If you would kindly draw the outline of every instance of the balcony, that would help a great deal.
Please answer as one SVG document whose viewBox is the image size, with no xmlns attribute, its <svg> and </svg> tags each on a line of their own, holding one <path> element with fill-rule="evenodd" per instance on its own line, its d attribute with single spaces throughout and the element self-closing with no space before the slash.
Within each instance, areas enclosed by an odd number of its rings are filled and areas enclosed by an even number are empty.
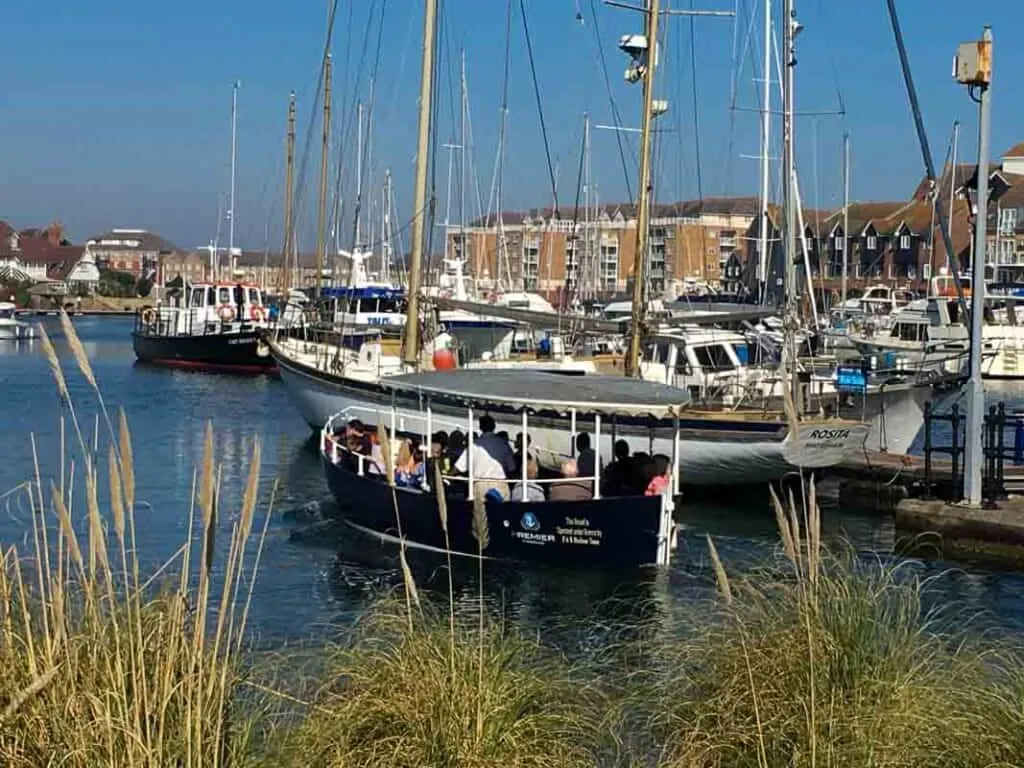
<svg viewBox="0 0 1024 768">
<path fill-rule="evenodd" d="M 732 237 L 723 236 L 719 238 L 719 243 L 721 248 L 733 249 L 737 247 L 737 238 Z"/>
</svg>

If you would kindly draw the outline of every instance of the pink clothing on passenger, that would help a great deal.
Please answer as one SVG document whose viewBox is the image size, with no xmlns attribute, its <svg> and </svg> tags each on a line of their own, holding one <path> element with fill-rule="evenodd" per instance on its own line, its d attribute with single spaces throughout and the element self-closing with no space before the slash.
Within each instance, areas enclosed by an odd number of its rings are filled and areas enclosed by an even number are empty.
<svg viewBox="0 0 1024 768">
<path fill-rule="evenodd" d="M 668 486 L 668 475 L 658 475 L 652 478 L 646 489 L 645 494 L 647 496 L 655 496 L 664 493 Z"/>
</svg>

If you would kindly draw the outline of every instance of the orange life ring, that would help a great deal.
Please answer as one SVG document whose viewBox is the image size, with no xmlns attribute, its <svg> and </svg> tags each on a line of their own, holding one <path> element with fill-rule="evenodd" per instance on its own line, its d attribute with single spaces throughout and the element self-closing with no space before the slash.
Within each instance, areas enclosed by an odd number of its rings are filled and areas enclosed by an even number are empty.
<svg viewBox="0 0 1024 768">
<path fill-rule="evenodd" d="M 267 312 L 262 306 L 256 305 L 250 305 L 250 320 L 258 322 L 265 320 L 267 316 Z"/>
<path fill-rule="evenodd" d="M 225 322 L 229 322 L 235 319 L 236 314 L 236 310 L 234 306 L 228 303 L 224 303 L 219 305 L 216 311 L 218 317 Z"/>
</svg>

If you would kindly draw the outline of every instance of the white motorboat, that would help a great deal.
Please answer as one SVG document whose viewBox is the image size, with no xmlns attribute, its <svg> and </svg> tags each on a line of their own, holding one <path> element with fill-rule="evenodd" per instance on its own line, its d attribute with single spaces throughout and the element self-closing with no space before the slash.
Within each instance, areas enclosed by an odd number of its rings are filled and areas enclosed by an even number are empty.
<svg viewBox="0 0 1024 768">
<path fill-rule="evenodd" d="M 0 341 L 14 341 L 31 339 L 35 337 L 35 330 L 32 325 L 18 320 L 16 316 L 16 305 L 10 302 L 0 302 Z"/>
</svg>

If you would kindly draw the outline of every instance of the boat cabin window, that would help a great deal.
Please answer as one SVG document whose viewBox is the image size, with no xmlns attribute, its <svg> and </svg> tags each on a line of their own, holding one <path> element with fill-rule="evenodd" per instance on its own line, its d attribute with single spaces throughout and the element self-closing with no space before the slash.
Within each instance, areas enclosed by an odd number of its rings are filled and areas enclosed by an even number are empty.
<svg viewBox="0 0 1024 768">
<path fill-rule="evenodd" d="M 709 370 L 730 370 L 735 367 L 728 353 L 727 348 L 722 344 L 694 347 L 692 348 L 697 361 L 702 368 Z"/>
<path fill-rule="evenodd" d="M 927 339 L 926 326 L 914 323 L 897 323 L 893 330 L 893 335 L 901 340 L 915 342 Z"/>
<path fill-rule="evenodd" d="M 10 319 L 14 317 L 14 308 L 0 308 L 0 319 Z"/>
<path fill-rule="evenodd" d="M 192 308 L 200 308 L 204 306 L 206 289 L 201 287 L 199 288 L 191 288 L 190 295 L 189 306 Z"/>
<path fill-rule="evenodd" d="M 377 303 L 377 311 L 383 313 L 399 313 L 403 311 L 401 304 L 401 300 L 397 298 L 380 298 Z"/>
<path fill-rule="evenodd" d="M 670 342 L 657 342 L 649 346 L 648 351 L 650 362 L 666 364 L 668 363 L 671 346 Z"/>
<path fill-rule="evenodd" d="M 262 304 L 260 297 L 260 293 L 258 289 L 254 288 L 248 288 L 248 302 L 250 305 L 254 305 L 258 306 Z"/>
<path fill-rule="evenodd" d="M 956 301 L 949 301 L 947 307 L 949 315 L 950 324 L 956 324 L 960 322 L 959 318 L 960 310 L 959 303 Z"/>
<path fill-rule="evenodd" d="M 231 289 L 225 286 L 217 287 L 217 304 L 233 304 Z"/>
<path fill-rule="evenodd" d="M 675 369 L 676 375 L 692 375 L 692 367 L 686 353 L 681 353 L 677 355 Z"/>
</svg>

